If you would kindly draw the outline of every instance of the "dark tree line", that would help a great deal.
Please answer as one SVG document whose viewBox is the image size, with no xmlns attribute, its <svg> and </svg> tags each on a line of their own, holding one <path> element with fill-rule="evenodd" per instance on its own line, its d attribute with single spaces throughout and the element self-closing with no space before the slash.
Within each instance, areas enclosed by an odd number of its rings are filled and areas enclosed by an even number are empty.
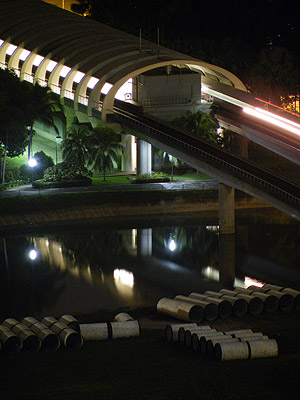
<svg viewBox="0 0 300 400">
<path fill-rule="evenodd" d="M 73 10 L 108 25 L 138 36 L 141 28 L 143 38 L 157 42 L 157 27 L 160 33 L 160 44 L 173 49 L 225 68 L 236 74 L 251 90 L 255 94 L 279 103 L 280 97 L 298 93 L 298 87 L 300 83 L 300 74 L 298 66 L 300 61 L 300 26 L 299 22 L 300 12 L 300 2 L 296 0 L 291 0 L 287 2 L 280 0 L 251 0 L 247 1 L 233 0 L 189 0 L 184 2 L 177 0 L 149 0 L 145 3 L 138 0 L 77 0 L 76 5 L 74 0 Z"/>
</svg>

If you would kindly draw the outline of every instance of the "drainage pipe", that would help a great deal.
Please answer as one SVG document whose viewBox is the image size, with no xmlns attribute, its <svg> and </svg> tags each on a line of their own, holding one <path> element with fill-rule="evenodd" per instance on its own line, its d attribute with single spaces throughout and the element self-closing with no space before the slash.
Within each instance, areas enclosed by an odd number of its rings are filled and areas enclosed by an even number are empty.
<svg viewBox="0 0 300 400">
<path fill-rule="evenodd" d="M 216 298 L 217 297 L 207 297 L 205 301 L 216 304 L 218 307 L 218 312 L 220 317 L 223 318 L 228 318 L 232 313 L 233 306 L 232 305 L 228 300 Z"/>
<path fill-rule="evenodd" d="M 58 322 L 61 322 L 65 324 L 69 328 L 73 329 L 77 332 L 79 333 L 79 321 L 71 315 L 64 315 L 59 318 Z"/>
<path fill-rule="evenodd" d="M 7 352 L 8 353 L 17 353 L 21 351 L 22 347 L 22 342 L 20 338 L 7 327 L 3 325 L 0 325 L 0 341 L 2 344 L 3 350 Z"/>
<path fill-rule="evenodd" d="M 206 354 L 210 357 L 212 358 L 214 356 L 215 346 L 218 343 L 230 343 L 239 342 L 239 339 L 224 335 L 224 337 L 220 337 L 215 339 L 210 338 L 212 339 L 207 340 L 206 345 Z"/>
<path fill-rule="evenodd" d="M 294 307 L 298 310 L 300 310 L 300 292 L 297 290 L 290 288 L 284 288 L 283 291 L 283 293 L 287 293 L 292 295 L 294 298 Z"/>
<path fill-rule="evenodd" d="M 178 336 L 178 332 L 181 327 L 187 328 L 191 327 L 195 327 L 199 326 L 195 323 L 190 323 L 192 324 L 167 324 L 165 328 L 164 332 L 166 339 L 169 343 L 176 342 L 178 342 L 179 338 Z"/>
<path fill-rule="evenodd" d="M 247 343 L 245 342 L 232 342 L 234 343 L 227 342 L 223 342 L 225 343 L 220 342 L 215 345 L 215 349 L 214 353 L 217 360 L 221 360 L 223 361 L 227 360 L 242 359 L 248 359 L 249 355 L 249 348 Z"/>
<path fill-rule="evenodd" d="M 221 337 L 223 338 L 225 337 L 229 338 L 231 337 L 224 334 L 226 333 L 222 332 L 219 331 L 214 333 L 209 334 L 209 333 L 202 335 L 199 338 L 199 347 L 200 351 L 202 354 L 206 354 L 207 348 L 207 341 L 210 339 L 217 339 Z"/>
<path fill-rule="evenodd" d="M 278 345 L 276 340 L 274 339 L 271 339 L 267 340 L 251 340 L 244 342 L 248 345 L 249 351 L 249 359 L 259 358 L 274 357 L 278 356 Z"/>
<path fill-rule="evenodd" d="M 100 340 L 104 340 L 108 339 L 108 323 L 93 323 L 89 324 L 79 324 L 80 332 L 85 342 L 86 341 Z"/>
<path fill-rule="evenodd" d="M 60 341 L 57 335 L 52 331 L 44 324 L 39 322 L 38 322 L 31 325 L 30 328 L 40 339 L 42 344 L 42 346 L 45 350 L 49 352 L 52 351 L 56 351 L 60 346 Z M 31 324 L 32 321 L 27 321 L 28 324 Z"/>
<path fill-rule="evenodd" d="M 203 318 L 203 310 L 200 306 L 193 304 L 183 302 L 166 298 L 163 298 L 158 301 L 157 306 L 157 311 L 161 313 L 165 313 L 170 315 L 178 319 L 184 320 L 190 322 L 201 322 Z"/>
<path fill-rule="evenodd" d="M 20 323 L 17 324 L 12 327 L 12 331 L 21 339 L 23 345 L 22 346 L 23 349 L 29 352 L 36 352 L 40 350 L 41 346 L 41 341 L 39 337 L 31 330 L 25 325 Z"/>
<path fill-rule="evenodd" d="M 264 293 L 256 291 L 251 291 L 250 294 L 251 295 L 262 299 L 264 303 L 264 311 L 269 312 L 267 313 L 272 313 L 278 310 L 279 306 L 279 299 L 273 295 L 268 293 Z"/>
<path fill-rule="evenodd" d="M 258 315 L 262 313 L 264 308 L 264 303 L 262 299 L 254 296 L 242 293 L 238 293 L 238 291 L 235 297 L 246 300 L 248 304 L 248 312 L 253 315 Z"/>
<path fill-rule="evenodd" d="M 53 323 L 54 318 L 50 317 L 46 317 L 42 320 L 50 325 L 47 327 L 56 334 L 64 345 L 66 347 L 72 350 L 77 350 L 81 348 L 83 344 L 83 339 L 80 333 L 79 333 L 73 329 L 69 328 L 68 327 L 68 326 L 61 322 L 57 321 Z"/>
<path fill-rule="evenodd" d="M 281 292 L 273 290 L 269 290 L 268 289 L 267 294 L 273 295 L 278 298 L 279 302 L 279 309 L 282 311 L 289 311 L 293 309 L 294 307 L 294 297 L 289 293 Z"/>
<path fill-rule="evenodd" d="M 280 292 L 285 288 L 283 287 L 271 284 L 265 284 L 262 288 L 264 291 L 271 290 L 281 291 Z M 252 289 L 252 286 L 251 287 Z"/>
<path fill-rule="evenodd" d="M 203 311 L 204 319 L 211 321 L 217 319 L 218 315 L 218 309 L 217 305 L 196 298 L 183 296 L 179 295 L 175 297 L 175 300 L 197 305 L 201 307 L 202 307 Z"/>
<path fill-rule="evenodd" d="M 203 328 L 199 326 L 195 326 L 197 327 L 181 327 L 179 330 L 178 334 L 179 342 L 183 344 L 185 343 L 186 336 L 186 332 L 190 331 L 190 334 L 199 332 L 202 334 L 210 332 L 210 333 L 217 332 L 216 329 L 208 328 Z"/>
<path fill-rule="evenodd" d="M 240 317 L 246 315 L 248 311 L 248 304 L 246 300 L 244 299 L 226 295 L 227 294 L 221 294 L 220 292 L 221 297 L 219 298 L 229 301 L 232 305 L 232 311 L 234 315 Z"/>
<path fill-rule="evenodd" d="M 123 322 L 135 320 L 128 314 L 126 313 L 121 313 L 117 314 L 114 318 L 114 321 L 117 322 Z"/>
<path fill-rule="evenodd" d="M 119 338 L 123 338 L 139 336 L 140 334 L 140 325 L 138 321 L 136 320 L 131 320 L 133 321 L 118 322 L 114 322 L 108 323 L 109 331 L 110 335 L 109 336 L 113 339 Z"/>
<path fill-rule="evenodd" d="M 212 331 L 216 331 L 215 329 L 211 329 L 212 328 L 208 329 L 197 330 L 191 329 L 187 329 L 184 334 L 184 343 L 186 347 L 191 347 L 192 345 L 192 334 L 198 332 L 202 333 L 202 335 L 212 333 Z"/>
<path fill-rule="evenodd" d="M 12 318 L 7 318 L 9 319 L 5 319 L 2 324 L 3 325 L 10 329 L 11 331 L 12 329 L 15 325 L 20 324 L 20 322 Z"/>
</svg>

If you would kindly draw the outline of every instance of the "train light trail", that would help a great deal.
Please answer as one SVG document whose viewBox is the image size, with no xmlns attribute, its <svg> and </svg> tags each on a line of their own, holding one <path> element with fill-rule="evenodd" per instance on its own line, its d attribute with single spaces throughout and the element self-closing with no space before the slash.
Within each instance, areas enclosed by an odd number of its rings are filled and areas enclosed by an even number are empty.
<svg viewBox="0 0 300 400">
<path fill-rule="evenodd" d="M 283 120 L 288 121 L 288 123 L 281 120 L 279 118 L 277 115 L 270 113 L 266 114 L 265 110 L 260 109 L 258 108 L 254 108 L 254 109 L 247 107 L 243 107 L 243 112 L 247 113 L 247 114 L 264 121 L 295 134 L 300 136 L 300 129 L 299 129 L 295 127 L 290 124 L 291 121 Z"/>
</svg>

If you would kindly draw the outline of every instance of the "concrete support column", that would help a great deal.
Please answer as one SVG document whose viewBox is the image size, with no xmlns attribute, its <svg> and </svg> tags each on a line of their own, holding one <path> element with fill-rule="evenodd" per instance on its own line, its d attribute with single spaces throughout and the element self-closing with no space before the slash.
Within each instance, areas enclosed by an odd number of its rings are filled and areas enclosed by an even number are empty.
<svg viewBox="0 0 300 400">
<path fill-rule="evenodd" d="M 137 174 L 151 174 L 152 166 L 152 159 L 151 144 L 148 143 L 140 139 L 137 139 Z"/>
<path fill-rule="evenodd" d="M 137 252 L 139 256 L 148 257 L 152 256 L 152 229 L 150 228 L 148 229 L 138 229 L 137 236 Z"/>
<path fill-rule="evenodd" d="M 234 188 L 228 186 L 220 183 L 219 186 L 219 230 L 220 234 L 231 234 L 235 233 L 235 218 L 234 195 Z"/>
<path fill-rule="evenodd" d="M 128 134 L 122 135 L 123 159 L 123 161 L 122 170 L 126 172 L 132 172 L 136 170 L 136 150 L 135 137 L 132 135 Z"/>
<path fill-rule="evenodd" d="M 246 158 L 248 158 L 248 140 L 245 136 L 237 135 L 238 136 L 239 148 L 239 154 L 242 156 Z"/>
</svg>

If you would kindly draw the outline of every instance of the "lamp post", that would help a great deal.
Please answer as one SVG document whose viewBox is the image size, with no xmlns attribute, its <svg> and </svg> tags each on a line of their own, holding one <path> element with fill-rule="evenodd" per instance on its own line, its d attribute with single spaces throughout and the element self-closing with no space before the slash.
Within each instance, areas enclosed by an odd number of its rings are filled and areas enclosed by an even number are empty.
<svg viewBox="0 0 300 400">
<path fill-rule="evenodd" d="M 31 182 L 33 185 L 33 170 L 35 166 L 36 168 L 37 162 L 35 158 L 30 158 L 28 161 L 28 165 L 31 169 Z"/>
<path fill-rule="evenodd" d="M 57 166 L 58 156 L 58 146 L 61 142 L 62 138 L 59 134 L 57 137 L 56 135 L 56 164 Z"/>
</svg>

